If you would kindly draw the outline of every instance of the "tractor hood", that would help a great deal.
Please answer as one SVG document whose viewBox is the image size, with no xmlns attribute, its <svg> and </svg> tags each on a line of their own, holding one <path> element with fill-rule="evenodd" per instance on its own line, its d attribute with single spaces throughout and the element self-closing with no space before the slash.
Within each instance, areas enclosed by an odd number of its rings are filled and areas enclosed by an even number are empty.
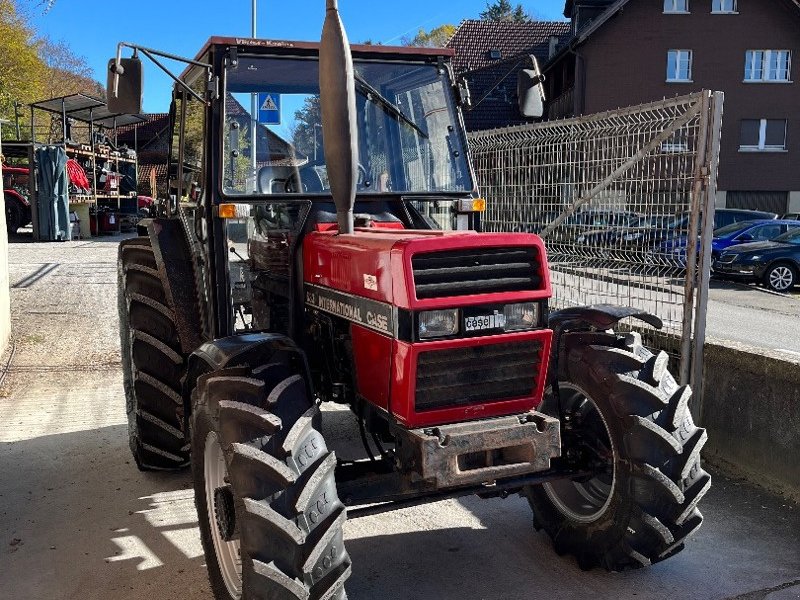
<svg viewBox="0 0 800 600">
<path fill-rule="evenodd" d="M 313 232 L 304 239 L 304 281 L 308 292 L 309 287 L 335 291 L 342 295 L 361 297 L 405 309 L 431 309 L 493 303 L 521 302 L 549 298 L 551 294 L 544 244 L 539 237 L 531 234 L 479 233 L 470 231 L 450 232 L 426 230 L 390 230 L 378 228 L 358 228 L 355 234 L 336 234 L 332 232 Z"/>
</svg>

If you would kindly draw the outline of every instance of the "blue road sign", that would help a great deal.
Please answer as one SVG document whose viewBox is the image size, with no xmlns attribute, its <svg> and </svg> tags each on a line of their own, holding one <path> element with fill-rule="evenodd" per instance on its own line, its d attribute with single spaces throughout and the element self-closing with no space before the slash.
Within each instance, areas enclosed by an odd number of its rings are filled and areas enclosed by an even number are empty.
<svg viewBox="0 0 800 600">
<path fill-rule="evenodd" d="M 281 98 L 280 94 L 274 93 L 259 93 L 258 98 L 259 111 L 258 112 L 258 122 L 267 125 L 281 125 L 281 112 L 280 110 Z"/>
</svg>

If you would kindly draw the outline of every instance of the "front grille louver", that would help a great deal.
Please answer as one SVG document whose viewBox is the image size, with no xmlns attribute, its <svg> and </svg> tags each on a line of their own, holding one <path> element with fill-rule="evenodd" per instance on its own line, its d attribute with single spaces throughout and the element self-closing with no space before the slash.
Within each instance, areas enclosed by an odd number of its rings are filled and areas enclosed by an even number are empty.
<svg viewBox="0 0 800 600">
<path fill-rule="evenodd" d="M 538 252 L 535 247 L 514 247 L 512 248 L 475 248 L 419 254 L 412 257 L 412 266 L 417 299 L 421 299 L 491 293 L 539 290 L 541 285 L 541 277 Z"/>
<path fill-rule="evenodd" d="M 533 341 L 502 343 L 424 352 L 419 354 L 417 362 L 415 403 L 417 411 L 456 407 L 490 401 L 496 401 L 533 396 L 541 363 L 541 343 Z"/>
</svg>

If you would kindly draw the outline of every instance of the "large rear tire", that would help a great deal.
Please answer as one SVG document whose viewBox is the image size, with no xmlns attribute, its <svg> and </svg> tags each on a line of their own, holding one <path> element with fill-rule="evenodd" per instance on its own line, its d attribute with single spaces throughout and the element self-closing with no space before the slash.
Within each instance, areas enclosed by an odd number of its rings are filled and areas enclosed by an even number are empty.
<svg viewBox="0 0 800 600">
<path fill-rule="evenodd" d="M 182 394 L 182 381 L 186 371 L 186 357 L 182 355 L 172 310 L 167 306 L 163 286 L 157 272 L 156 262 L 149 238 L 140 237 L 122 241 L 119 248 L 118 269 L 118 303 L 122 362 L 130 447 L 137 465 L 142 470 L 170 470 L 184 467 L 189 464 L 188 444 L 184 431 L 184 410 Z"/>
<path fill-rule="evenodd" d="M 200 377 L 194 392 L 191 422 L 192 468 L 200 530 L 212 589 L 216 600 L 319 599 L 346 600 L 344 583 L 351 573 L 350 560 L 342 542 L 346 510 L 338 497 L 334 475 L 336 460 L 319 431 L 320 411 L 310 400 L 303 377 L 291 374 L 285 365 L 271 364 L 257 369 L 227 368 Z"/>
<path fill-rule="evenodd" d="M 679 387 L 667 370 L 668 356 L 664 353 L 655 356 L 642 346 L 640 336 L 634 333 L 616 340 L 609 335 L 609 344 L 576 344 L 567 349 L 567 364 L 560 369 L 559 398 L 550 393 L 541 410 L 557 417 L 559 400 L 564 421 L 562 429 L 564 450 L 594 465 L 593 475 L 580 479 L 559 481 L 527 488 L 526 493 L 534 514 L 534 526 L 550 535 L 557 553 L 575 555 L 581 568 L 603 567 L 614 571 L 648 566 L 671 556 L 683 549 L 685 540 L 701 525 L 702 517 L 697 505 L 710 486 L 710 477 L 700 466 L 700 452 L 707 439 L 706 431 L 695 426 L 687 404 L 692 393 L 687 385 Z"/>
</svg>

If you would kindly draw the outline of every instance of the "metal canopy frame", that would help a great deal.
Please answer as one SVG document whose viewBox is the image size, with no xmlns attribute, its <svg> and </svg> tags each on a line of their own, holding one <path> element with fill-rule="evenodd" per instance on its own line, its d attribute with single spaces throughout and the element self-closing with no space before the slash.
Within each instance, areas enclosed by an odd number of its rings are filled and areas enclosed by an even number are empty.
<svg viewBox="0 0 800 600">
<path fill-rule="evenodd" d="M 143 123 L 147 120 L 143 115 L 137 114 L 113 113 L 109 111 L 104 101 L 82 93 L 78 93 L 70 95 L 37 102 L 31 104 L 31 140 L 35 142 L 35 110 L 40 110 L 62 116 L 62 124 L 63 140 L 66 141 L 66 119 L 71 118 L 86 123 L 90 125 L 90 138 L 93 133 L 95 125 L 116 129 L 116 127 Z"/>
</svg>

